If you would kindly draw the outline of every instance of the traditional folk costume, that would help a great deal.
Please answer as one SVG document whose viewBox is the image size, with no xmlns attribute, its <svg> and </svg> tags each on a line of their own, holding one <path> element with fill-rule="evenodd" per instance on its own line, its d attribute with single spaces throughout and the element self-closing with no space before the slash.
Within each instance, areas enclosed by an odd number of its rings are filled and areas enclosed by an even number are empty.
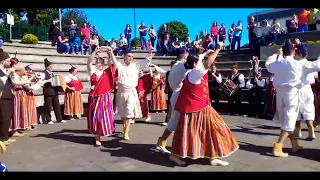
<svg viewBox="0 0 320 180">
<path fill-rule="evenodd" d="M 315 127 L 320 124 L 320 82 L 319 78 L 320 76 L 320 72 L 318 72 L 315 76 L 315 82 L 312 84 L 311 85 L 314 95 L 315 114 L 314 124 L 314 128 Z"/>
<path fill-rule="evenodd" d="M 65 92 L 64 109 L 64 114 L 70 116 L 71 119 L 75 118 L 79 119 L 79 115 L 80 116 L 84 113 L 83 104 L 83 98 L 81 92 L 81 91 L 84 88 L 82 83 L 80 79 L 76 76 L 70 73 L 68 75 L 64 77 L 68 87 L 73 88 L 75 89 L 73 90 L 67 88 Z"/>
<path fill-rule="evenodd" d="M 173 139 L 171 154 L 178 157 L 195 159 L 202 158 L 208 158 L 216 160 L 230 155 L 237 150 L 239 146 L 234 136 L 221 117 L 211 106 L 208 90 L 208 72 L 204 67 L 199 59 L 198 67 L 189 72 L 183 81 L 183 85 L 179 95 L 178 100 L 174 109 L 181 113 Z M 228 165 L 226 161 L 222 165 Z"/>
<path fill-rule="evenodd" d="M 59 99 L 59 87 L 53 87 L 51 82 L 47 82 L 43 84 L 44 107 L 45 113 L 45 118 L 43 122 L 43 123 L 48 124 L 54 124 L 52 121 L 51 116 L 51 112 L 53 108 L 57 123 L 65 123 L 66 121 L 62 119 L 62 117 Z M 53 78 L 54 74 L 51 72 L 47 70 L 45 70 L 42 74 L 41 72 L 41 77 L 43 77 L 42 81 L 43 80 L 45 81 Z M 46 60 L 45 58 L 44 63 L 46 69 L 53 64 L 47 59 Z"/>
<path fill-rule="evenodd" d="M 149 108 L 147 96 L 151 90 L 152 88 L 152 76 L 151 78 L 150 74 L 143 74 L 143 71 L 142 74 L 139 78 L 137 87 L 136 87 L 139 99 L 142 114 L 142 118 L 147 118 L 146 121 L 150 121 L 151 119 L 151 117 L 149 113 Z"/>
<path fill-rule="evenodd" d="M 257 77 L 253 77 L 247 81 L 246 86 L 249 90 L 249 98 L 250 112 L 250 116 L 255 117 L 261 117 L 263 113 L 263 108 L 261 103 L 263 102 L 264 89 L 265 85 L 265 78 L 264 80 L 261 76 L 261 71 L 255 76 Z"/>
<path fill-rule="evenodd" d="M 276 109 L 276 90 L 274 86 L 273 87 L 273 82 L 274 76 L 272 75 L 271 74 L 267 80 L 267 84 L 266 95 L 265 105 L 264 114 L 269 117 L 273 117 L 275 115 Z"/>
<path fill-rule="evenodd" d="M 274 79 L 273 83 L 277 90 L 276 101 L 277 111 L 274 117 L 274 120 L 280 122 L 281 126 L 281 130 L 288 133 L 291 141 L 292 147 L 292 151 L 296 152 L 302 149 L 302 147 L 298 145 L 298 141 L 294 137 L 292 133 L 295 128 L 295 124 L 299 114 L 299 107 L 301 104 L 299 100 L 301 94 L 300 89 L 303 85 L 301 78 L 313 72 L 320 71 L 320 61 L 309 62 L 305 63 L 301 63 L 293 58 L 294 57 L 287 54 L 285 58 L 279 57 L 275 54 L 276 55 L 270 56 L 266 62 L 266 67 L 268 71 L 274 75 Z M 277 157 L 286 157 L 289 155 L 287 153 L 283 153 L 282 148 L 283 142 L 278 141 L 273 147 L 273 155 Z M 294 51 L 294 47 L 290 43 L 286 42 L 283 48 L 283 53 L 289 54 Z"/>
<path fill-rule="evenodd" d="M 220 91 L 220 85 L 222 82 L 222 77 L 220 73 L 216 71 L 216 72 L 209 71 L 208 73 L 209 95 L 211 102 L 212 107 L 214 107 L 216 111 L 220 112 L 219 111 Z M 212 101 L 213 99 L 214 103 Z"/>
<path fill-rule="evenodd" d="M 241 115 L 242 110 L 241 105 L 241 96 L 242 92 L 241 88 L 245 88 L 245 84 L 244 75 L 239 72 L 238 71 L 238 67 L 239 66 L 235 65 L 231 68 L 236 69 L 237 73 L 228 75 L 227 79 L 231 80 L 233 83 L 239 87 L 235 92 L 234 94 L 228 97 L 228 109 L 230 114 L 237 115 Z"/>
<path fill-rule="evenodd" d="M 163 111 L 167 109 L 167 105 L 164 91 L 165 87 L 165 81 L 166 81 L 164 77 L 159 74 L 161 73 L 154 72 L 154 74 L 152 78 L 152 83 L 151 98 L 151 102 L 150 109 L 154 111 L 159 112 Z"/>
<path fill-rule="evenodd" d="M 91 89 L 89 95 L 89 100 L 88 126 L 89 132 L 95 135 L 102 136 L 109 136 L 115 134 L 115 127 L 113 107 L 113 103 L 111 91 L 115 88 L 116 70 L 114 66 L 112 66 L 102 71 L 94 70 L 90 71 L 91 77 Z"/>
</svg>

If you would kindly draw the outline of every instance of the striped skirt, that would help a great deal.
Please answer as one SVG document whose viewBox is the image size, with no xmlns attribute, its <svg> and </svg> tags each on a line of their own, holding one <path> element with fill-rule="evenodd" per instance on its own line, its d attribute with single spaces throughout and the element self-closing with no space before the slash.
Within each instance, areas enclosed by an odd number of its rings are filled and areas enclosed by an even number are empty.
<svg viewBox="0 0 320 180">
<path fill-rule="evenodd" d="M 89 103 L 88 123 L 88 128 L 90 132 L 91 133 L 95 135 L 106 136 L 114 135 L 115 133 L 115 125 L 113 111 L 113 103 L 111 93 L 106 93 L 106 94 L 96 97 L 89 96 Z"/>
<path fill-rule="evenodd" d="M 147 96 L 147 92 L 145 91 L 140 91 L 138 94 L 140 105 L 142 114 L 142 118 L 148 117 L 149 113 L 149 110 Z"/>
<path fill-rule="evenodd" d="M 11 122 L 11 130 L 17 130 L 22 129 L 31 128 L 31 124 L 30 124 L 28 119 L 27 98 L 26 92 L 23 90 L 17 90 L 16 92 L 15 90 L 13 94 L 14 98 L 14 105 L 13 114 L 13 118 Z"/>
<path fill-rule="evenodd" d="M 38 124 L 37 113 L 36 104 L 36 100 L 34 95 L 27 95 L 27 111 L 29 123 L 30 125 L 34 126 Z"/>
<path fill-rule="evenodd" d="M 205 158 L 223 158 L 229 156 L 239 148 L 239 146 L 235 137 L 222 119 L 220 115 L 209 105 L 204 109 L 194 113 L 181 114 L 176 130 L 174 134 L 172 145 L 172 149 L 171 153 L 179 157 L 185 158 L 187 157 L 192 159 Z"/>
<path fill-rule="evenodd" d="M 70 92 L 66 92 L 65 94 L 64 107 L 64 114 L 67 115 L 80 115 L 84 113 L 83 103 L 83 99 L 81 93 L 81 91 L 74 91 Z"/>
<path fill-rule="evenodd" d="M 159 111 L 166 110 L 167 108 L 167 104 L 165 96 L 164 89 L 160 86 L 156 87 L 158 88 L 152 90 L 151 93 L 151 104 L 150 108 L 151 110 L 155 110 Z"/>
<path fill-rule="evenodd" d="M 314 98 L 315 112 L 315 118 L 314 122 L 317 126 L 318 125 L 320 124 L 320 94 L 316 95 L 317 94 L 314 94 Z"/>
</svg>

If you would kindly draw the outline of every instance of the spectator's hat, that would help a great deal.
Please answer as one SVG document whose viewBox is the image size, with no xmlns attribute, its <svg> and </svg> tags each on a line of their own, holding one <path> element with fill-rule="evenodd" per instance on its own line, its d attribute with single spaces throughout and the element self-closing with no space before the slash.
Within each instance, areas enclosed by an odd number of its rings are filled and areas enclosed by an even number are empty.
<svg viewBox="0 0 320 180">
<path fill-rule="evenodd" d="M 44 62 L 45 67 L 47 67 L 51 65 L 52 63 L 46 58 L 45 57 Z"/>
</svg>

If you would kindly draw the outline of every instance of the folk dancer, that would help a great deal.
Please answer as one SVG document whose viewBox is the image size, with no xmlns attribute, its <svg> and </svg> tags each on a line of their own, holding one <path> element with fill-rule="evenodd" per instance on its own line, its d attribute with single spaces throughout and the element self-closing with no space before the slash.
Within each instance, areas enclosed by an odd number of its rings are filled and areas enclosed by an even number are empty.
<svg viewBox="0 0 320 180">
<path fill-rule="evenodd" d="M 14 85 L 13 96 L 13 107 L 14 105 L 13 115 L 11 123 L 10 131 L 13 137 L 20 137 L 26 135 L 21 130 L 31 129 L 31 125 L 29 120 L 28 119 L 28 115 L 27 96 L 26 91 L 24 87 L 22 86 L 25 84 L 21 84 L 20 81 L 22 81 L 25 73 L 23 68 L 19 62 L 20 62 L 17 58 L 13 58 L 11 59 L 10 60 L 10 67 L 13 67 L 16 71 L 15 70 L 16 76 L 20 77 L 19 78 L 19 84 Z M 31 81 L 28 80 L 28 81 L 31 85 Z"/>
<path fill-rule="evenodd" d="M 28 79 L 35 83 L 31 84 L 27 84 L 23 86 L 25 89 L 27 97 L 27 113 L 30 126 L 31 124 L 31 129 L 27 129 L 30 130 L 31 130 L 35 129 L 38 124 L 38 117 L 37 113 L 36 100 L 34 95 L 34 91 L 42 89 L 42 82 L 38 79 L 40 79 L 40 76 L 35 76 L 37 75 L 33 74 L 33 70 L 31 69 L 30 65 L 29 65 L 24 68 L 27 75 L 28 76 L 32 76 Z M 28 75 L 29 74 L 31 75 Z"/>
<path fill-rule="evenodd" d="M 53 109 L 56 119 L 57 123 L 65 123 L 66 121 L 62 119 L 61 108 L 60 110 L 59 94 L 58 96 L 59 91 L 59 87 L 53 87 L 52 84 L 52 79 L 54 75 L 52 71 L 53 71 L 53 64 L 46 58 L 44 61 L 45 71 L 39 75 L 42 77 L 43 83 L 43 89 L 44 103 L 45 117 L 43 121 L 44 125 L 45 124 L 53 125 L 54 123 L 52 122 L 51 115 L 51 110 Z"/>
<path fill-rule="evenodd" d="M 319 71 L 316 75 L 315 73 L 315 81 L 312 85 L 311 84 L 314 95 L 315 114 L 315 119 L 313 123 L 313 126 L 316 128 L 320 123 L 320 83 L 319 76 L 320 78 L 320 73 Z M 318 59 L 320 59 L 319 57 Z"/>
<path fill-rule="evenodd" d="M 130 49 L 126 49 L 124 56 L 124 64 L 117 61 L 110 47 L 108 47 L 108 52 L 111 56 L 111 60 L 117 69 L 118 71 L 118 90 L 116 95 L 117 103 L 119 114 L 123 122 L 123 135 L 124 140 L 129 140 L 130 124 L 133 118 L 138 118 L 142 117 L 141 113 L 141 109 L 137 92 L 136 87 L 138 84 L 139 72 L 149 66 L 152 56 L 148 57 L 144 60 L 142 60 L 137 63 L 133 63 L 133 55 Z M 149 53 L 152 54 L 152 50 L 150 48 Z"/>
<path fill-rule="evenodd" d="M 89 101 L 88 126 L 89 132 L 95 136 L 95 146 L 101 146 L 101 136 L 110 136 L 115 134 L 115 125 L 114 118 L 113 103 L 111 91 L 115 88 L 116 70 L 114 66 L 113 67 L 109 58 L 107 69 L 105 66 L 105 59 L 99 56 L 101 52 L 98 47 L 95 52 L 91 54 L 87 62 L 87 69 L 90 74 L 91 78 L 91 89 L 89 95 Z M 93 64 L 95 60 L 95 67 Z"/>
<path fill-rule="evenodd" d="M 257 74 L 253 77 L 252 77 L 247 81 L 246 86 L 249 90 L 249 96 L 250 114 L 251 112 L 250 116 L 255 117 L 260 117 L 261 119 L 263 112 L 263 108 L 261 103 L 263 102 L 264 88 L 266 83 L 265 79 L 262 78 L 262 70 L 259 70 Z"/>
<path fill-rule="evenodd" d="M 241 97 L 242 91 L 241 89 L 245 87 L 245 82 L 244 75 L 239 72 L 238 69 L 238 65 L 234 64 L 232 67 L 231 75 L 230 73 L 227 78 L 227 79 L 231 80 L 234 84 L 238 86 L 238 88 L 233 95 L 229 96 L 228 99 L 228 106 L 229 114 L 234 115 L 241 115 L 242 110 L 241 105 Z"/>
<path fill-rule="evenodd" d="M 0 142 L 1 142 L 6 146 L 10 144 L 15 142 L 17 140 L 9 138 L 9 133 L 8 133 L 13 115 L 13 86 L 19 84 L 20 82 L 19 78 L 15 72 L 15 66 L 11 67 L 10 66 L 10 57 L 5 51 L 4 53 L 2 49 L 0 49 L 0 118 Z M 1 150 L 6 149 L 1 146 Z"/>
<path fill-rule="evenodd" d="M 222 75 L 218 72 L 217 71 L 215 64 L 212 64 L 208 73 L 208 77 L 209 91 L 209 95 L 211 102 L 212 108 L 213 106 L 215 110 L 219 112 L 220 108 L 219 106 L 220 94 L 220 85 L 222 82 Z M 212 101 L 213 99 L 214 103 Z"/>
<path fill-rule="evenodd" d="M 168 80 L 169 78 L 170 71 L 167 71 L 165 75 L 166 83 L 165 88 L 165 92 L 168 96 L 167 105 L 167 112 L 166 116 L 165 121 L 160 124 L 163 126 L 167 126 L 167 124 L 171 118 L 172 110 L 172 108 L 170 100 L 172 96 L 173 92 L 172 88 L 171 88 Z M 177 49 L 177 59 L 170 62 L 170 68 L 172 68 L 174 64 L 178 61 L 185 61 L 185 60 L 189 54 L 187 50 L 184 48 L 181 48 Z"/>
<path fill-rule="evenodd" d="M 167 105 L 164 91 L 165 87 L 165 71 L 164 76 L 155 69 L 153 69 L 151 68 L 153 72 L 152 73 L 152 82 L 151 97 L 151 101 L 150 110 L 152 110 L 156 112 L 156 113 L 163 112 L 167 109 Z"/>
<path fill-rule="evenodd" d="M 70 120 L 79 119 L 80 116 L 84 113 L 83 102 L 83 98 L 81 94 L 81 90 L 83 90 L 83 85 L 81 81 L 77 76 L 77 71 L 76 67 L 72 66 L 69 70 L 69 74 L 68 75 L 64 77 L 67 84 L 67 88 L 65 92 L 64 107 L 64 114 L 69 116 Z"/>
<path fill-rule="evenodd" d="M 264 115 L 266 115 L 268 119 L 269 118 L 273 118 L 275 114 L 276 110 L 276 90 L 273 84 L 274 75 L 271 74 L 268 78 L 266 82 L 267 86 L 266 91 L 266 98 L 265 102 Z"/>
<path fill-rule="evenodd" d="M 303 86 L 300 90 L 299 93 L 301 93 L 299 99 L 300 102 L 304 102 L 299 105 L 299 113 L 298 117 L 293 134 L 295 137 L 300 138 L 302 137 L 301 132 L 301 121 L 305 121 L 308 127 L 308 135 L 307 140 L 312 140 L 316 138 L 314 130 L 313 122 L 315 118 L 315 116 L 314 95 L 312 91 L 311 84 L 315 82 L 315 73 L 311 73 L 301 79 L 306 83 Z M 305 63 L 309 61 L 306 58 L 307 54 L 307 50 L 304 44 L 301 44 L 296 52 L 295 57 L 295 59 L 302 63 Z"/>
<path fill-rule="evenodd" d="M 140 71 L 139 74 L 138 84 L 136 88 L 137 90 L 138 95 L 141 108 L 142 116 L 142 118 L 146 118 L 145 121 L 146 122 L 151 121 L 151 117 L 149 112 L 149 108 L 147 96 L 151 90 L 152 88 L 152 78 L 150 74 L 144 74 L 143 71 Z"/>
<path fill-rule="evenodd" d="M 175 108 L 175 109 L 181 113 L 176 130 L 174 134 L 170 159 L 180 165 L 182 165 L 177 160 L 179 157 L 184 158 L 198 159 L 199 158 L 209 158 L 212 166 L 226 166 L 230 163 L 220 160 L 220 159 L 228 156 L 235 152 L 239 147 L 236 138 L 218 113 L 212 107 L 210 102 L 208 84 L 208 70 L 215 60 L 223 44 L 221 42 L 213 53 L 210 53 L 208 58 L 206 61 L 202 62 L 203 57 L 188 56 L 187 63 L 196 67 L 189 72 L 184 80 Z"/>
<path fill-rule="evenodd" d="M 186 53 L 182 60 L 176 62 L 173 66 L 170 72 L 168 82 L 169 80 L 169 84 L 173 91 L 173 93 L 170 99 L 172 110 L 171 116 L 166 129 L 164 131 L 161 137 L 159 137 L 156 146 L 156 150 L 164 154 L 171 154 L 169 153 L 171 152 L 166 149 L 167 141 L 172 132 L 174 132 L 177 126 L 180 116 L 180 112 L 174 109 L 175 106 L 183 84 L 183 81 L 189 71 L 194 68 L 193 64 L 190 64 L 186 63 L 187 55 Z M 210 53 L 214 51 L 213 50 L 209 50 L 199 56 L 205 56 Z M 184 162 L 177 158 L 175 158 L 177 162 L 181 164 L 185 164 Z"/>
<path fill-rule="evenodd" d="M 270 73 L 274 74 L 274 79 L 273 83 L 277 90 L 276 101 L 277 112 L 274 117 L 274 121 L 277 121 L 281 123 L 281 131 L 278 139 L 276 143 L 274 143 L 273 150 L 273 155 L 277 157 L 288 157 L 288 154 L 283 152 L 282 148 L 283 144 L 288 136 L 290 138 L 293 152 L 299 152 L 302 148 L 293 134 L 295 128 L 295 124 L 298 117 L 300 104 L 299 100 L 300 96 L 300 88 L 304 85 L 300 77 L 306 76 L 310 73 L 320 71 L 320 61 L 301 63 L 293 58 L 295 54 L 294 48 L 292 44 L 287 41 L 281 50 L 280 48 L 277 53 L 267 59 L 266 64 L 266 68 Z M 286 57 L 282 59 L 282 53 Z"/>
</svg>

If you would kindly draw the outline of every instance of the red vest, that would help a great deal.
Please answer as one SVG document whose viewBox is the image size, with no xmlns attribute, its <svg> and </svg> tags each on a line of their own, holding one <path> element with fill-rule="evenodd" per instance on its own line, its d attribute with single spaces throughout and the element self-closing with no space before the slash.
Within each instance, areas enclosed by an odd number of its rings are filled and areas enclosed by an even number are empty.
<svg viewBox="0 0 320 180">
<path fill-rule="evenodd" d="M 70 79 L 72 80 L 68 83 L 66 84 L 70 87 L 74 87 L 75 89 L 75 91 L 80 91 L 84 88 L 82 82 L 79 80 Z M 71 90 L 66 90 L 69 91 Z"/>
<path fill-rule="evenodd" d="M 316 94 L 320 93 L 320 78 L 319 80 L 320 76 L 320 72 L 318 72 L 318 78 L 316 78 L 314 83 L 311 84 L 311 87 L 313 91 L 313 93 L 317 93 Z"/>
<path fill-rule="evenodd" d="M 138 79 L 138 84 L 136 88 L 138 93 L 139 92 L 146 90 L 145 91 L 149 92 L 151 90 L 152 86 L 152 76 L 151 78 L 150 74 L 146 74 L 142 76 Z"/>
<path fill-rule="evenodd" d="M 180 93 L 177 102 L 175 106 L 175 110 L 179 111 L 181 113 L 188 113 L 197 112 L 203 109 L 209 105 L 211 104 L 210 101 L 208 90 L 208 73 L 203 76 L 200 84 L 194 84 L 190 83 L 188 79 L 189 73 L 183 81 L 183 85 L 180 91 Z"/>
<path fill-rule="evenodd" d="M 116 82 L 115 84 L 116 78 L 116 68 L 113 66 L 111 66 L 103 71 L 103 73 L 99 79 L 96 74 L 92 74 L 91 79 L 91 87 L 95 86 L 94 87 L 93 90 L 92 88 L 89 94 L 91 96 L 99 96 L 107 93 L 111 91 L 115 88 Z"/>
</svg>

